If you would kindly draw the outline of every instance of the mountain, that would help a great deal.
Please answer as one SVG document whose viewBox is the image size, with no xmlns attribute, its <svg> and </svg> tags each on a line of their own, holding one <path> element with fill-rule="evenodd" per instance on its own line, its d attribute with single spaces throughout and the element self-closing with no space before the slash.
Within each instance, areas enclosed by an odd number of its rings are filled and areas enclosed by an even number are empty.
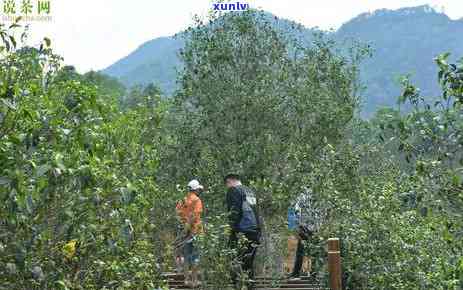
<svg viewBox="0 0 463 290">
<path fill-rule="evenodd" d="M 154 82 L 160 85 L 163 91 L 169 94 L 175 89 L 176 75 L 176 70 L 181 64 L 178 55 L 178 51 L 183 47 L 184 43 L 181 37 L 162 37 L 146 42 L 129 55 L 125 57 L 103 70 L 104 73 L 119 79 L 123 84 L 129 87 L 137 84 L 141 84 L 145 85 Z"/>
<path fill-rule="evenodd" d="M 454 21 L 444 14 L 436 11 L 428 6 L 421 6 L 410 8 L 405 8 L 393 11 L 389 10 L 378 10 L 372 13 L 362 14 L 343 25 L 336 33 L 336 39 L 353 38 L 371 44 L 373 50 L 373 57 L 365 61 L 361 68 L 361 79 L 367 87 L 363 107 L 363 115 L 369 115 L 381 106 L 393 106 L 396 102 L 396 98 L 400 93 L 399 77 L 407 74 L 411 74 L 411 79 L 421 90 L 424 96 L 433 96 L 438 95 L 440 91 L 437 81 L 437 67 L 433 60 L 437 55 L 446 52 L 451 52 L 453 60 L 463 57 L 463 20 Z"/>
<path fill-rule="evenodd" d="M 437 69 L 433 61 L 434 56 L 444 52 L 450 52 L 455 59 L 463 56 L 463 20 L 454 20 L 426 5 L 422 6 L 390 10 L 384 9 L 362 14 L 343 24 L 337 31 L 326 33 L 340 42 L 351 39 L 370 44 L 373 49 L 373 56 L 363 62 L 361 69 L 361 79 L 366 88 L 363 94 L 362 115 L 369 117 L 379 108 L 385 106 L 394 106 L 400 91 L 399 77 L 411 73 L 411 78 L 421 89 L 424 95 L 436 95 L 440 92 L 436 81 Z M 178 57 L 178 50 L 183 47 L 184 43 L 181 32 L 180 37 L 167 37 L 157 38 L 147 42 L 130 54 L 107 68 L 102 72 L 119 79 L 128 86 L 153 82 L 159 85 L 166 94 L 170 94 L 174 91 L 176 84 L 176 71 L 182 67 Z M 279 19 L 277 29 L 284 31 L 290 31 L 289 27 L 299 25 L 291 21 Z M 298 36 L 309 36 L 318 30 L 303 28 Z M 273 19 L 272 15 L 267 12 L 268 19 Z"/>
</svg>

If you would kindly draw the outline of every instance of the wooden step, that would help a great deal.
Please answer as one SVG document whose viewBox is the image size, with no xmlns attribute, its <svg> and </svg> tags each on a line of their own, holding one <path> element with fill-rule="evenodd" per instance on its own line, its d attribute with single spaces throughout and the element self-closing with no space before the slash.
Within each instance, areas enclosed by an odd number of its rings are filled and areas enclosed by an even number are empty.
<svg viewBox="0 0 463 290">
<path fill-rule="evenodd" d="M 315 283 L 308 277 L 301 277 L 301 279 L 296 280 L 280 279 L 272 279 L 269 277 L 256 277 L 254 285 L 254 290 L 278 290 L 282 289 L 293 290 L 319 290 L 326 289 Z M 162 275 L 167 285 L 168 285 L 169 289 L 189 289 L 184 284 L 184 275 L 180 273 L 166 273 Z M 232 285 L 230 285 L 230 289 L 233 289 Z"/>
</svg>

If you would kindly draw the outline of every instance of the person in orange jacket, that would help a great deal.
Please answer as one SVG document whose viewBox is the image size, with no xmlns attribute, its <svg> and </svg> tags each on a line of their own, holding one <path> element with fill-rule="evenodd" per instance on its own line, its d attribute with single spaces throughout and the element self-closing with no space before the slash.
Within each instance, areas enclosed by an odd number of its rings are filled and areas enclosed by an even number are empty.
<svg viewBox="0 0 463 290">
<path fill-rule="evenodd" d="M 184 269 L 185 273 L 185 285 L 191 287 L 197 287 L 200 285 L 199 278 L 199 270 L 198 266 L 199 262 L 199 254 L 197 249 L 194 244 L 195 237 L 203 231 L 201 219 L 201 215 L 203 211 L 203 205 L 199 195 L 204 188 L 199 182 L 199 181 L 195 179 L 188 182 L 188 192 L 185 198 L 176 205 L 176 210 L 179 217 L 184 226 L 184 257 L 185 265 Z"/>
</svg>

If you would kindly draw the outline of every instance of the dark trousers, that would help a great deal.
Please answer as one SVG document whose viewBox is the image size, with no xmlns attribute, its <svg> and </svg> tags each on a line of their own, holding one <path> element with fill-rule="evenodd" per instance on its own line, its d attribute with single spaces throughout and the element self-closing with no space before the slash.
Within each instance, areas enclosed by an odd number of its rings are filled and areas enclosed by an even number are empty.
<svg viewBox="0 0 463 290">
<path fill-rule="evenodd" d="M 245 274 L 250 279 L 254 279 L 255 274 L 253 266 L 259 243 L 260 237 L 260 232 L 243 232 L 241 233 L 232 233 L 230 240 L 230 246 L 237 251 L 237 255 L 236 260 L 239 269 L 234 269 L 232 272 L 232 279 L 235 284 L 238 282 L 238 278 L 241 273 L 241 275 Z M 244 236 L 242 243 L 240 240 L 240 234 Z"/>
<path fill-rule="evenodd" d="M 303 263 L 303 259 L 305 254 L 304 243 L 302 239 L 300 238 L 298 238 L 298 242 L 297 246 L 296 253 L 295 261 L 293 271 L 291 275 L 293 277 L 299 277 L 301 273 L 300 274 Z"/>
</svg>

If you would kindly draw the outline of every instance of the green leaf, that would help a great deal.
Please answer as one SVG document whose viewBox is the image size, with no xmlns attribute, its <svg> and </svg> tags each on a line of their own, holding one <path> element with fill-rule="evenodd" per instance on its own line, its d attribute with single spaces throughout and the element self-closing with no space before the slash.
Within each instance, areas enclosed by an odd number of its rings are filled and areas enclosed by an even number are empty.
<svg viewBox="0 0 463 290">
<path fill-rule="evenodd" d="M 51 168 L 52 167 L 48 164 L 44 164 L 46 165 L 42 165 L 37 168 L 36 175 L 38 177 L 40 177 L 46 174 Z"/>
<path fill-rule="evenodd" d="M 15 23 L 12 23 L 9 27 L 10 30 L 15 28 L 19 28 L 20 26 L 20 25 L 14 22 Z"/>
<path fill-rule="evenodd" d="M 34 205 L 33 199 L 31 195 L 28 195 L 26 198 L 26 209 L 29 214 L 32 214 L 33 213 Z"/>
<path fill-rule="evenodd" d="M 64 171 L 67 168 L 64 165 L 63 160 L 63 156 L 64 158 L 63 154 L 62 154 L 58 152 L 58 153 L 55 154 L 55 158 L 54 159 L 56 167 L 57 167 L 62 170 Z"/>
<path fill-rule="evenodd" d="M 4 105 L 10 109 L 15 110 L 17 109 L 17 106 L 10 101 L 10 100 L 2 98 L 3 99 L 0 99 Z"/>
<path fill-rule="evenodd" d="M 458 186 L 462 183 L 462 179 L 460 175 L 456 174 L 454 174 L 452 178 L 452 182 L 454 186 Z"/>
<path fill-rule="evenodd" d="M 64 281 L 60 280 L 58 281 L 56 281 L 55 284 L 60 287 L 61 290 L 69 290 L 69 289 Z"/>
<path fill-rule="evenodd" d="M 10 41 L 12 44 L 15 49 L 17 45 L 15 38 L 13 36 L 9 36 Z"/>
<path fill-rule="evenodd" d="M 67 208 L 64 213 L 65 213 L 66 216 L 70 218 L 73 218 L 74 217 L 74 213 L 72 209 L 68 208 Z"/>
<path fill-rule="evenodd" d="M 34 120 L 33 113 L 31 113 L 31 111 L 27 109 L 24 109 L 22 110 L 24 114 L 28 119 L 32 121 Z"/>
<path fill-rule="evenodd" d="M 441 81 L 444 73 L 444 71 L 440 70 L 438 74 L 438 80 Z"/>
<path fill-rule="evenodd" d="M 0 175 L 0 185 L 8 185 L 11 181 L 10 179 L 6 177 L 1 177 Z"/>
<path fill-rule="evenodd" d="M 49 38 L 45 37 L 44 40 L 45 43 L 47 47 L 50 47 L 51 43 L 51 40 Z"/>
</svg>

